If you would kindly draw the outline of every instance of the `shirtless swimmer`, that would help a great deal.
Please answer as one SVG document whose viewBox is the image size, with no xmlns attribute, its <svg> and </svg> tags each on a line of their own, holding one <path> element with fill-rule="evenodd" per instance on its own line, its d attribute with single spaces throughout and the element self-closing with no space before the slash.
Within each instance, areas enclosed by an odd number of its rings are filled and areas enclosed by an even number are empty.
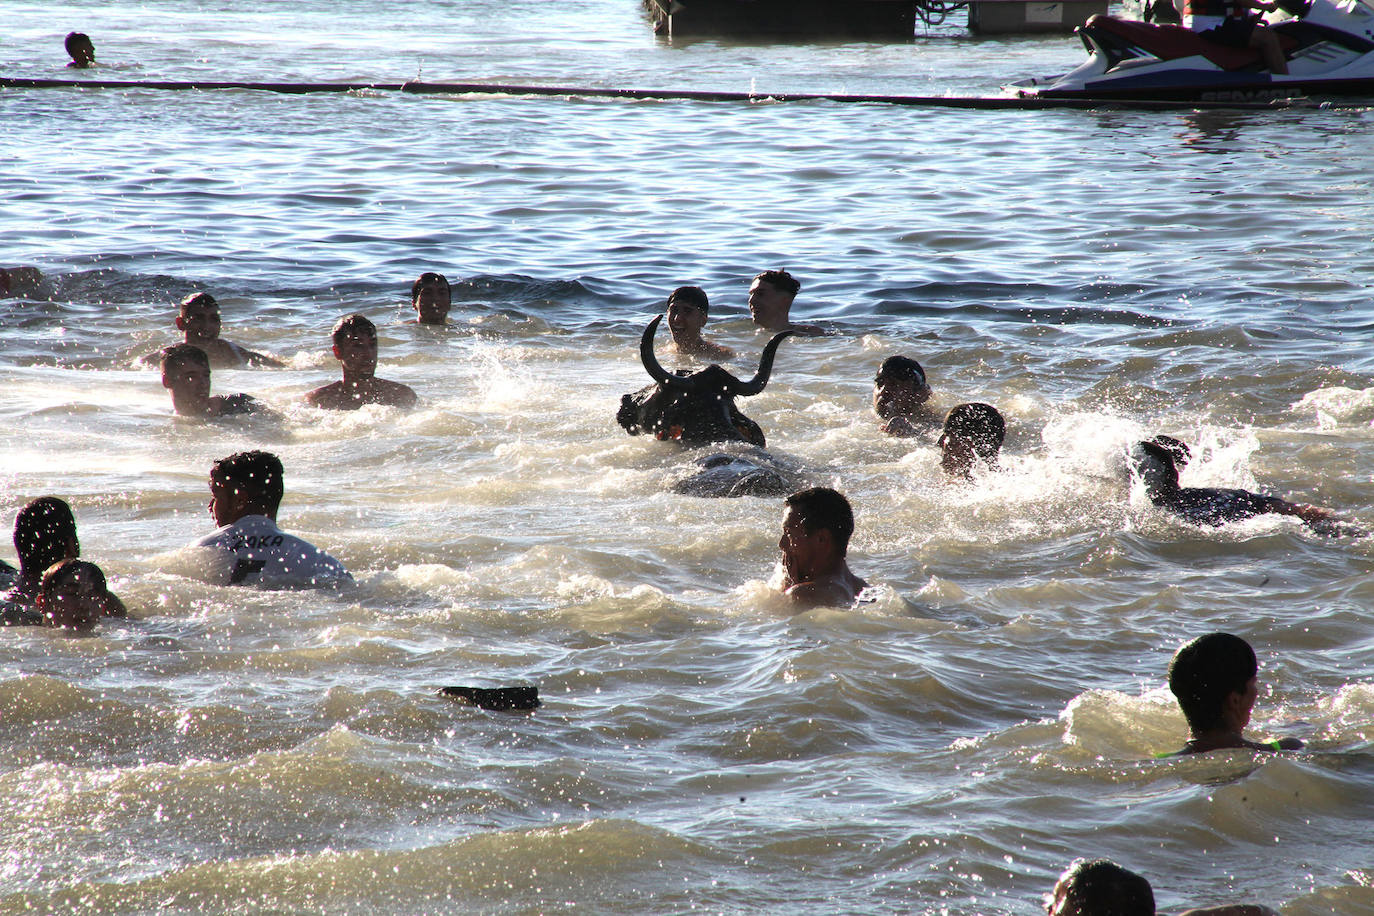
<svg viewBox="0 0 1374 916">
<path fill-rule="evenodd" d="M 815 487 L 795 493 L 785 499 L 781 536 L 779 546 L 784 573 L 781 589 L 800 609 L 822 606 L 840 607 L 852 605 L 868 584 L 849 569 L 846 558 L 848 543 L 854 528 L 853 512 L 848 500 L 841 494 L 831 488 Z"/>
</svg>

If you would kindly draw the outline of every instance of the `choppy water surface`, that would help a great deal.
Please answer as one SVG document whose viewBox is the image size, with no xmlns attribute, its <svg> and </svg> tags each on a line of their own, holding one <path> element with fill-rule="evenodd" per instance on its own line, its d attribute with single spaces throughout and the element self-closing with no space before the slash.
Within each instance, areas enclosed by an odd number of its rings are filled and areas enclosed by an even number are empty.
<svg viewBox="0 0 1374 916">
<path fill-rule="evenodd" d="M 1195 446 L 1185 483 L 1261 487 L 1374 524 L 1368 111 L 982 113 L 861 106 L 60 90 L 0 93 L 0 264 L 38 264 L 49 278 L 34 298 L 0 300 L 0 505 L 5 525 L 28 499 L 53 492 L 75 506 L 85 555 L 101 563 L 136 616 L 82 640 L 22 629 L 0 633 L 0 911 L 145 912 L 793 911 L 1030 914 L 1073 856 L 1108 855 L 1148 875 L 1165 909 L 1245 898 L 1294 914 L 1374 912 L 1369 852 L 1374 565 L 1369 541 L 1321 539 L 1279 518 L 1205 532 L 1158 515 L 1125 480 L 1123 449 L 1139 436 L 1169 431 Z M 491 80 L 734 89 L 992 94 L 1003 81 L 1076 63 L 1071 39 L 941 39 L 891 45 L 670 45 L 654 39 L 630 0 L 604 0 L 576 9 L 521 3 L 320 4 L 102 4 L 55 14 L 44 5 L 0 1 L 10 75 L 61 75 L 60 36 L 73 27 L 92 33 L 107 76 Z M 776 450 L 856 503 L 853 567 L 882 588 L 871 606 L 791 617 L 770 589 L 781 508 L 776 499 L 698 500 L 664 491 L 684 456 L 614 425 L 618 396 L 648 381 L 634 356 L 638 332 L 674 285 L 700 282 L 713 298 L 711 333 L 752 361 L 763 343 L 743 309 L 750 276 L 785 265 L 805 284 L 794 313 L 836 333 L 782 345 L 772 385 L 746 405 Z M 282 523 L 345 560 L 358 584 L 340 593 L 251 593 L 189 579 L 177 549 L 208 530 L 206 471 L 214 459 L 249 446 L 277 451 L 288 469 Z M 1185 737 L 1163 675 L 1178 643 L 1216 628 L 1244 634 L 1259 650 L 1264 685 L 1251 733 L 1308 739 L 1305 755 L 1154 761 Z M 1001 406 L 1011 422 L 1005 473 L 971 488 L 944 484 L 932 442 L 880 438 L 867 404 L 875 366 L 894 351 L 921 359 L 944 406 L 975 398 Z M 174 339 L 172 302 L 203 287 L 222 301 L 226 337 L 285 358 L 288 370 L 215 372 L 215 390 L 253 392 L 280 418 L 205 425 L 176 421 L 156 373 L 131 360 Z M 326 331 L 350 310 L 379 323 L 383 373 L 420 391 L 420 408 L 327 415 L 301 406 L 300 395 L 337 375 Z M 476 711 L 432 695 L 451 683 L 538 683 L 546 706 L 530 717 Z M 432 268 L 456 281 L 452 330 L 406 325 L 409 281 Z"/>
</svg>

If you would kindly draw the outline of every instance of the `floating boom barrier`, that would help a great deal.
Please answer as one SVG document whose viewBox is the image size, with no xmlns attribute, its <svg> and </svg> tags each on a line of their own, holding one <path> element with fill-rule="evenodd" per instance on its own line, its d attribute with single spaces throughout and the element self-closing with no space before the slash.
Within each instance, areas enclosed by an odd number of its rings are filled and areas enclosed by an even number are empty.
<svg viewBox="0 0 1374 916">
<path fill-rule="evenodd" d="M 1144 110 L 1190 110 L 1217 109 L 1272 110 L 1278 107 L 1317 105 L 1309 99 L 1289 99 L 1278 102 L 1227 102 L 1067 99 L 1037 97 L 966 97 L 815 93 L 768 93 L 697 90 L 614 88 L 411 81 L 399 82 L 290 82 L 57 79 L 0 77 L 0 89 L 92 89 L 186 91 L 244 90 L 291 94 L 391 92 L 424 95 L 500 95 L 643 100 L 772 103 L 814 102 L 859 103 L 972 110 L 1117 109 Z M 1321 107 L 1352 107 L 1321 101 Z"/>
</svg>

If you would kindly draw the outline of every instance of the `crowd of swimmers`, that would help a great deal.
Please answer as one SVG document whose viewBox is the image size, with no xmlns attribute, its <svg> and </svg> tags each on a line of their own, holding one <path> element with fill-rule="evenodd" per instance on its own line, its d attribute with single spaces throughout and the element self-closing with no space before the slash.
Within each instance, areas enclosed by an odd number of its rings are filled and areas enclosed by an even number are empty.
<svg viewBox="0 0 1374 916">
<path fill-rule="evenodd" d="M 284 466 L 274 454 L 247 450 L 216 461 L 209 471 L 210 509 L 217 530 L 191 543 L 207 581 L 224 585 L 275 587 L 331 587 L 352 581 L 342 562 L 277 526 L 277 515 L 284 493 Z M 126 616 L 124 604 L 110 592 L 101 567 L 81 558 L 74 514 L 63 500 L 46 495 L 28 504 L 17 514 L 13 531 L 19 569 L 0 562 L 0 584 L 9 583 L 0 601 L 0 621 L 90 633 L 102 618 Z M 1181 646 L 1169 666 L 1168 680 L 1190 729 L 1187 743 L 1169 756 L 1222 750 L 1285 751 L 1303 747 L 1296 738 L 1257 742 L 1244 737 L 1258 693 L 1256 655 L 1243 638 L 1215 632 Z M 922 366 L 909 356 L 895 355 L 883 360 L 873 380 L 872 407 L 883 433 L 895 437 L 935 436 L 945 474 L 963 482 L 996 470 L 1007 427 L 1003 414 L 985 402 L 961 403 L 941 413 L 931 407 L 932 391 Z M 829 487 L 810 487 L 783 500 L 778 588 L 797 608 L 852 605 L 869 585 L 849 568 L 847 550 L 856 522 L 847 497 Z M 180 301 L 175 324 L 185 339 L 143 359 L 158 366 L 177 415 L 206 418 L 263 411 L 261 403 L 247 395 L 211 395 L 211 368 L 251 366 L 280 368 L 284 363 L 221 338 L 221 310 L 212 295 L 201 291 Z M 1163 434 L 1132 446 L 1130 463 L 1152 504 L 1197 524 L 1214 526 L 1263 514 L 1293 515 L 1317 532 L 1333 535 L 1364 534 L 1325 510 L 1243 490 L 1181 487 L 1178 476 L 1192 456 L 1186 443 Z M 376 376 L 378 353 L 376 325 L 359 313 L 337 321 L 330 338 L 343 378 L 308 392 L 304 402 L 321 409 L 349 410 L 372 404 L 409 408 L 418 400 L 412 388 Z M 1047 911 L 1056 916 L 1155 913 L 1149 882 L 1110 861 L 1075 862 L 1046 899 Z M 682 355 L 711 360 L 729 359 L 733 352 L 702 337 L 711 306 L 705 291 L 686 285 L 673 290 L 664 307 L 675 347 Z M 801 284 L 783 269 L 755 276 L 749 290 L 749 314 L 759 328 L 817 337 L 825 328 L 792 322 L 789 311 Z M 445 325 L 451 306 L 451 287 L 442 274 L 424 273 L 411 286 L 411 304 L 418 324 Z M 1189 910 L 1195 916 L 1258 916 L 1269 911 L 1256 905 Z"/>
</svg>

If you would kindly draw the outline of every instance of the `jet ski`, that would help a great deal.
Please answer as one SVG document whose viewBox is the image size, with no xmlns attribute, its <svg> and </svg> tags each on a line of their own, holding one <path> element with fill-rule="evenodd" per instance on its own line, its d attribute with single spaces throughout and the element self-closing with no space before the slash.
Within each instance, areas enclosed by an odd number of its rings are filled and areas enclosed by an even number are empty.
<svg viewBox="0 0 1374 916">
<path fill-rule="evenodd" d="M 1021 97 L 1064 99 L 1235 102 L 1255 103 L 1287 99 L 1354 95 L 1374 97 L 1374 7 L 1364 0 L 1296 0 L 1301 6 L 1280 11 L 1268 25 L 1279 37 L 1291 73 L 1275 76 L 1265 69 L 1257 50 L 1221 46 L 1186 28 L 1096 15 L 1076 31 L 1089 53 L 1089 60 L 1063 75 L 1023 80 L 1007 86 Z"/>
</svg>

